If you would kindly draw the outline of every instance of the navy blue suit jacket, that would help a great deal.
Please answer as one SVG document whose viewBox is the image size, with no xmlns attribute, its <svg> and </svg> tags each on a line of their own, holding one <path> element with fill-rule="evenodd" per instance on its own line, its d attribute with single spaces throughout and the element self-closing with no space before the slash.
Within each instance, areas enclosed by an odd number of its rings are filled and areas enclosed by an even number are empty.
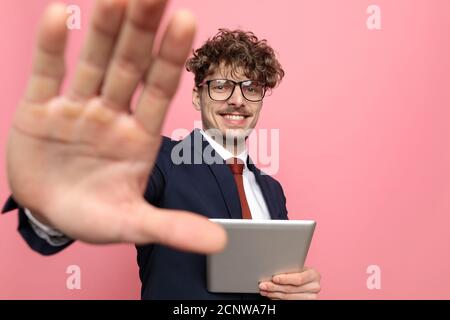
<svg viewBox="0 0 450 320">
<path fill-rule="evenodd" d="M 155 206 L 163 208 L 180 209 L 195 212 L 210 218 L 230 218 L 237 219 L 241 218 L 241 211 L 238 193 L 231 171 L 214 151 L 198 130 L 194 130 L 191 134 L 181 141 L 173 141 L 163 136 L 162 144 L 145 193 L 145 198 Z M 160 245 L 137 246 L 137 259 L 142 287 L 140 296 L 144 299 L 258 299 L 263 297 L 256 294 L 218 294 L 208 292 L 206 282 L 206 257 L 202 255 L 180 251 Z M 272 177 L 262 174 L 260 170 L 255 167 L 249 158 L 248 166 L 255 176 L 267 205 L 272 219 L 287 219 L 286 200 L 281 185 Z M 19 231 L 31 248 L 45 255 L 53 254 L 67 247 L 70 243 L 60 247 L 53 247 L 36 235 L 32 229 L 22 209 L 11 197 L 3 208 L 4 212 L 19 208 Z M 180 164 L 172 162 L 172 155 L 184 158 L 184 163 Z M 214 163 L 210 162 L 211 157 L 215 159 Z"/>
</svg>

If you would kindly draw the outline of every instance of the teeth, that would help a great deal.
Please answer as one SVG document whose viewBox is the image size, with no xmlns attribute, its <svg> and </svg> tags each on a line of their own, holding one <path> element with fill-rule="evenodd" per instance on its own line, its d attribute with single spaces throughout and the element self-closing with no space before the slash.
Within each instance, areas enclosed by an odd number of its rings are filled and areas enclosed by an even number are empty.
<svg viewBox="0 0 450 320">
<path fill-rule="evenodd" d="M 244 116 L 238 115 L 225 115 L 226 118 L 232 120 L 243 120 L 244 118 Z"/>
</svg>

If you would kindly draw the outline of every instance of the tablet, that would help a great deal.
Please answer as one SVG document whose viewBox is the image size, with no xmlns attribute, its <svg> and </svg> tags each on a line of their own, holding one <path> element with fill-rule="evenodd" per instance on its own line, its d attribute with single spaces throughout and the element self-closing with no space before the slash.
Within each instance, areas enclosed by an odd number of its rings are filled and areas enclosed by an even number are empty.
<svg viewBox="0 0 450 320">
<path fill-rule="evenodd" d="M 223 226 L 227 232 L 228 240 L 226 248 L 221 252 L 207 256 L 207 285 L 208 291 L 218 293 L 259 293 L 258 282 L 270 280 L 274 274 L 297 272 L 302 270 L 310 245 L 316 224 L 314 220 L 254 220 L 232 219 L 209 219 Z"/>
</svg>

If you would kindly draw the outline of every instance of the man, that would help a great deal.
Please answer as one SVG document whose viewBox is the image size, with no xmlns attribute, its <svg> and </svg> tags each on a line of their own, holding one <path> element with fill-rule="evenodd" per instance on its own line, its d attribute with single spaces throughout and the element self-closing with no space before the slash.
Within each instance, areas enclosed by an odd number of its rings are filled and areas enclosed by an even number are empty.
<svg viewBox="0 0 450 320">
<path fill-rule="evenodd" d="M 196 52 L 186 65 L 195 75 L 193 106 L 202 113 L 203 131 L 196 130 L 180 143 L 161 138 L 160 133 L 166 110 L 174 94 L 195 33 L 195 21 L 189 13 L 181 11 L 174 15 L 164 33 L 158 53 L 152 58 L 153 41 L 166 1 L 117 0 L 96 2 L 87 37 L 74 78 L 66 94 L 58 96 L 64 72 L 64 51 L 66 35 L 64 6 L 57 4 L 48 7 L 40 26 L 32 73 L 25 95 L 17 111 L 9 139 L 7 156 L 8 174 L 12 194 L 3 211 L 19 208 L 19 231 L 30 246 L 42 254 L 53 254 L 70 245 L 72 239 L 93 243 L 129 242 L 137 244 L 143 298 L 168 299 L 231 299 L 267 297 L 274 299 L 315 299 L 320 289 L 320 275 L 313 269 L 306 268 L 303 272 L 275 276 L 273 281 L 261 283 L 261 295 L 212 294 L 206 290 L 205 254 L 223 249 L 226 239 L 224 231 L 206 218 L 255 218 L 288 219 L 284 195 L 280 184 L 271 177 L 263 175 L 248 159 L 244 141 L 257 122 L 266 90 L 275 87 L 284 74 L 271 48 L 250 33 L 223 30 Z M 190 150 L 190 161 L 208 148 L 215 163 L 186 161 L 176 164 L 178 145 L 190 145 L 178 155 L 184 159 Z M 141 79 L 144 85 L 134 113 L 130 109 L 131 98 Z M 199 139 L 203 142 L 199 146 L 191 142 Z"/>
</svg>

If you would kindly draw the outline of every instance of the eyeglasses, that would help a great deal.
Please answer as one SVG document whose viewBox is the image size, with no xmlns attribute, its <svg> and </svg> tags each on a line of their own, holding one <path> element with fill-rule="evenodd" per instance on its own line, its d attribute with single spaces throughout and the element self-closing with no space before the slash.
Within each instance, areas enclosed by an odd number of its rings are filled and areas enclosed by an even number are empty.
<svg viewBox="0 0 450 320">
<path fill-rule="evenodd" d="M 208 92 L 209 96 L 212 100 L 219 101 L 224 101 L 229 99 L 233 95 L 236 85 L 239 85 L 242 94 L 245 99 L 252 102 L 257 102 L 263 100 L 265 93 L 265 86 L 262 82 L 249 80 L 238 82 L 226 79 L 216 79 L 204 81 L 197 86 L 201 87 L 206 84 L 208 87 Z"/>
</svg>

